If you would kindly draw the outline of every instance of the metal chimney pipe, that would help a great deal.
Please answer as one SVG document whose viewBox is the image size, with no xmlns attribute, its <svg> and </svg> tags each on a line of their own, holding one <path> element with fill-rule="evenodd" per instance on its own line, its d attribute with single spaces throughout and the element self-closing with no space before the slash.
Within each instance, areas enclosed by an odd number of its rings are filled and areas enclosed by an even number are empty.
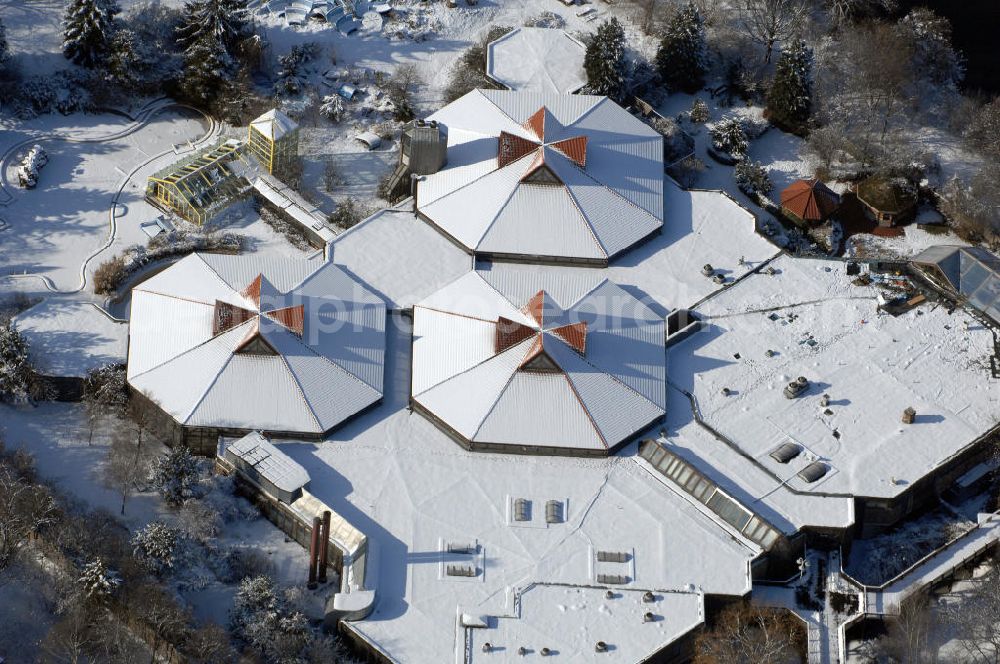
<svg viewBox="0 0 1000 664">
<path fill-rule="evenodd" d="M 318 579 L 319 583 L 327 583 L 327 567 L 328 549 L 330 536 L 331 514 L 330 510 L 324 510 L 322 517 L 322 530 L 319 545 L 319 558 Z"/>
<path fill-rule="evenodd" d="M 311 537 L 311 541 L 308 579 L 307 588 L 314 589 L 317 587 L 317 564 L 320 538 L 321 520 L 319 516 L 314 516 Z"/>
</svg>

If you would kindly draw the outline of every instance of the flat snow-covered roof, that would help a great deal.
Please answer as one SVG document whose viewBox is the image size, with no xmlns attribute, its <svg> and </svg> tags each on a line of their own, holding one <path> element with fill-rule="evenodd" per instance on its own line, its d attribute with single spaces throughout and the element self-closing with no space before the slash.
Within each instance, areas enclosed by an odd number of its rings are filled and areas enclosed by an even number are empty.
<svg viewBox="0 0 1000 664">
<path fill-rule="evenodd" d="M 798 492 L 893 498 L 992 428 L 1000 418 L 1000 381 L 991 377 L 988 360 L 994 349 L 992 333 L 962 311 L 950 315 L 944 307 L 925 304 L 897 317 L 877 313 L 877 287 L 852 285 L 841 262 L 783 256 L 772 262 L 776 275 L 756 274 L 705 301 L 696 311 L 704 320 L 704 329 L 670 349 L 671 384 L 692 393 L 703 420 L 753 460 L 728 456 L 722 473 L 736 478 L 750 462 Z M 791 441 L 803 447 L 802 453 L 784 465 L 769 456 L 780 444 Z M 805 394 L 790 400 L 782 393 L 785 386 L 800 375 L 811 383 Z M 829 468 L 822 478 L 807 483 L 798 473 L 817 460 Z M 911 406 L 917 413 L 914 424 L 901 423 L 903 411 Z M 822 394 L 830 395 L 827 407 L 820 404 Z"/>
<path fill-rule="evenodd" d="M 575 92 L 587 84 L 587 78 L 583 66 L 585 46 L 562 30 L 545 28 L 520 27 L 487 45 L 487 74 L 490 78 L 511 90 L 566 94 Z"/>
<path fill-rule="evenodd" d="M 377 595 L 373 614 L 349 627 L 397 661 L 452 662 L 464 646 L 465 630 L 457 625 L 460 614 L 498 618 L 516 614 L 515 596 L 534 585 L 599 587 L 579 600 L 589 607 L 573 612 L 575 633 L 620 646 L 623 661 L 636 661 L 639 650 L 656 651 L 686 626 L 701 623 L 703 609 L 699 601 L 662 605 L 666 623 L 646 630 L 633 605 L 641 591 L 678 591 L 741 597 L 750 590 L 749 564 L 760 552 L 658 479 L 634 458 L 634 445 L 616 457 L 595 459 L 485 454 L 463 450 L 424 418 L 406 411 L 404 395 L 398 395 L 331 437 L 335 444 L 280 444 L 281 449 L 307 468 L 312 478 L 312 493 L 366 534 L 369 544 L 369 580 Z M 566 654 L 583 648 L 569 633 L 560 635 L 569 620 L 558 608 L 557 589 L 528 592 L 523 619 L 497 625 L 499 637 L 473 635 L 476 644 L 483 637 L 500 646 L 544 646 L 538 634 L 546 634 Z M 563 522 L 546 523 L 546 502 L 560 502 Z M 528 500 L 529 521 L 515 521 L 516 500 Z M 598 552 L 624 553 L 623 562 L 599 562 Z M 400 353 L 388 371 L 405 371 L 409 358 Z M 449 576 L 447 565 L 471 569 L 474 576 Z M 625 584 L 611 585 L 598 580 L 598 575 L 624 576 Z M 607 589 L 628 596 L 610 601 L 604 611 L 602 598 Z M 467 547 L 468 553 L 448 552 L 448 544 Z M 631 646 L 624 643 L 636 629 L 642 634 Z"/>
<path fill-rule="evenodd" d="M 338 236 L 329 247 L 333 260 L 366 283 L 385 298 L 392 309 L 405 309 L 472 269 L 472 257 L 421 220 L 409 208 L 391 208 L 379 212 Z"/>
<path fill-rule="evenodd" d="M 603 588 L 542 584 L 534 584 L 519 595 L 519 613 L 490 621 L 486 628 L 467 630 L 471 656 L 467 661 L 473 664 L 520 663 L 530 656 L 538 657 L 543 646 L 563 661 L 605 661 L 630 664 L 640 662 L 703 623 L 703 596 L 697 592 L 676 591 L 655 593 L 652 601 L 644 601 L 643 592 L 634 590 L 616 591 L 610 599 Z M 607 651 L 595 654 L 595 645 L 604 641 Z M 489 652 L 482 651 L 485 642 L 493 646 Z M 517 653 L 521 646 L 528 651 L 524 657 Z M 646 613 L 652 613 L 652 620 L 645 620 Z"/>
</svg>

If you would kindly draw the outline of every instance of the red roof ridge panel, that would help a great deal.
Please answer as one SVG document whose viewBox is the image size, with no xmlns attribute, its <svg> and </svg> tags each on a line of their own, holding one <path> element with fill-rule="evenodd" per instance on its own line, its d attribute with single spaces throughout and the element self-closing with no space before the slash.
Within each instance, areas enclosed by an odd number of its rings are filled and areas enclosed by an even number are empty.
<svg viewBox="0 0 1000 664">
<path fill-rule="evenodd" d="M 497 140 L 497 160 L 498 168 L 502 168 L 533 152 L 538 149 L 540 145 L 525 138 L 510 133 L 505 131 L 501 131 Z"/>
<path fill-rule="evenodd" d="M 585 355 L 586 350 L 587 324 L 585 321 L 560 326 L 550 331 L 564 341 L 581 355 Z"/>
<path fill-rule="evenodd" d="M 552 143 L 550 146 L 558 150 L 575 163 L 582 168 L 586 167 L 587 143 L 588 139 L 586 135 L 582 135 L 565 139 Z"/>
<path fill-rule="evenodd" d="M 261 290 L 261 284 L 263 276 L 260 272 L 257 277 L 245 288 L 240 292 L 243 296 L 254 302 L 255 306 L 259 308 L 260 306 Z"/>
<path fill-rule="evenodd" d="M 212 335 L 216 336 L 242 324 L 258 316 L 258 312 L 243 308 L 221 300 L 216 300 L 214 306 Z"/>
<path fill-rule="evenodd" d="M 304 333 L 304 305 L 301 304 L 293 306 L 287 307 L 267 312 L 264 314 L 269 318 L 279 323 L 292 332 L 301 338 Z"/>
<path fill-rule="evenodd" d="M 495 341 L 494 347 L 495 353 L 499 353 L 518 344 L 534 335 L 538 335 L 538 331 L 521 323 L 502 316 L 499 316 L 496 322 Z"/>
</svg>

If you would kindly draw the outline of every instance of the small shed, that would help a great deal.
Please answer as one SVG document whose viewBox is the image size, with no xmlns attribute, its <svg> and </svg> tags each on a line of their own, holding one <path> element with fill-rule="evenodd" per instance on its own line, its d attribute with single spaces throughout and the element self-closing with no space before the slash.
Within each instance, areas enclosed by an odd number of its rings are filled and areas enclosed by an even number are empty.
<svg viewBox="0 0 1000 664">
<path fill-rule="evenodd" d="M 302 496 L 302 489 L 307 489 L 310 481 L 310 476 L 304 468 L 281 451 L 259 432 L 252 432 L 242 438 L 226 446 L 223 453 L 224 458 L 239 472 L 258 485 L 267 493 L 286 504 L 290 504 Z"/>
<path fill-rule="evenodd" d="M 381 146 L 381 138 L 376 134 L 370 131 L 363 131 L 355 136 L 355 140 L 361 143 L 369 150 L 374 150 Z"/>
<path fill-rule="evenodd" d="M 893 178 L 882 176 L 871 176 L 857 185 L 856 194 L 864 209 L 865 215 L 882 227 L 892 227 L 911 220 L 915 216 L 918 199 L 916 189 L 910 182 L 903 178 Z"/>
<path fill-rule="evenodd" d="M 840 205 L 840 197 L 819 179 L 802 179 L 794 182 L 782 191 L 780 195 L 781 207 L 783 211 L 797 221 L 812 225 L 818 225 L 824 223 L 836 212 Z"/>
</svg>

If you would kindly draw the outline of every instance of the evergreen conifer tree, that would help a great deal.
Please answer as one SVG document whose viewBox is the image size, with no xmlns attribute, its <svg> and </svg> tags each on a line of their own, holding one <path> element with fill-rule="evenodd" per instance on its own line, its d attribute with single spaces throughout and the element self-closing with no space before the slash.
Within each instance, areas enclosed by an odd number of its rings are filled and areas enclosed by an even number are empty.
<svg viewBox="0 0 1000 664">
<path fill-rule="evenodd" d="M 699 10 L 690 0 L 686 5 L 682 6 L 669 23 L 656 56 L 656 66 L 665 84 L 672 89 L 693 93 L 703 85 L 708 66 L 707 48 L 703 24 Z"/>
<path fill-rule="evenodd" d="M 599 26 L 596 32 L 588 42 L 585 55 L 584 66 L 588 79 L 588 87 L 591 93 L 607 96 L 616 101 L 622 101 L 625 95 L 626 85 L 625 36 L 623 27 L 617 18 L 612 18 Z"/>
<path fill-rule="evenodd" d="M 233 63 L 222 42 L 210 35 L 206 35 L 189 46 L 185 53 L 184 69 L 180 86 L 184 98 L 199 107 L 208 108 L 220 97 L 234 69 Z"/>
<path fill-rule="evenodd" d="M 65 57 L 82 66 L 91 68 L 103 63 L 110 49 L 110 45 L 113 37 L 115 17 L 121 10 L 112 0 L 70 0 L 64 19 L 64 29 L 63 52 Z"/>
<path fill-rule="evenodd" d="M 250 35 L 249 11 L 245 0 L 194 0 L 185 4 L 184 11 L 184 19 L 178 30 L 178 39 L 182 47 L 186 50 L 207 37 L 220 41 L 229 55 L 236 55 L 241 41 Z"/>
<path fill-rule="evenodd" d="M 767 97 L 767 108 L 770 120 L 777 126 L 793 130 L 803 128 L 810 116 L 812 108 L 812 53 L 803 39 L 794 39 L 783 51 L 777 63 L 775 77 Z"/>
</svg>

